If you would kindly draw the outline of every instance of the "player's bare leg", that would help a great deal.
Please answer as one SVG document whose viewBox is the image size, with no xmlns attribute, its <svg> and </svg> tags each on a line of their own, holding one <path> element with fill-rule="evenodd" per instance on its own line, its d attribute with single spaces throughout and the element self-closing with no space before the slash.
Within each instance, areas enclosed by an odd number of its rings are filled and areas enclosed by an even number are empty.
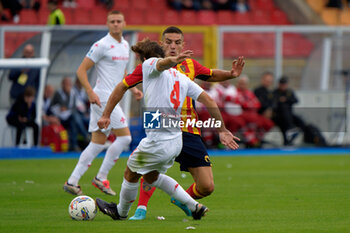
<svg viewBox="0 0 350 233">
<path fill-rule="evenodd" d="M 199 199 L 209 195 L 213 192 L 214 188 L 213 176 L 211 167 L 207 166 L 206 166 L 201 167 L 189 168 L 188 169 L 192 176 L 195 182 L 185 191 L 194 199 Z M 186 205 L 184 205 L 180 202 L 174 198 L 172 197 L 170 202 L 174 204 L 184 211 L 187 216 L 191 216 L 192 212 L 188 209 Z"/>
<path fill-rule="evenodd" d="M 116 195 L 116 192 L 111 189 L 109 181 L 107 177 L 111 169 L 115 164 L 123 150 L 127 148 L 129 145 L 131 141 L 131 136 L 130 131 L 128 127 L 124 127 L 126 128 L 116 129 L 112 129 L 112 131 L 117 137 L 116 139 L 108 148 L 104 159 L 98 173 L 96 177 L 93 178 L 92 183 L 94 186 L 98 188 L 103 192 L 110 195 Z"/>
<path fill-rule="evenodd" d="M 163 174 L 159 174 L 159 173 L 155 171 L 153 172 L 145 175 L 144 178 L 146 182 L 151 183 L 152 186 L 159 188 L 165 192 L 170 196 L 181 202 L 182 204 L 187 206 L 187 207 L 191 212 L 192 217 L 196 220 L 199 220 L 208 211 L 208 208 L 201 204 L 200 204 L 193 199 L 174 179 L 168 176 Z M 147 176 L 151 174 L 151 177 Z"/>
<path fill-rule="evenodd" d="M 199 199 L 207 196 L 211 194 L 214 190 L 214 182 L 213 177 L 212 168 L 208 166 L 204 166 L 206 167 L 202 167 L 188 168 L 188 169 L 192 176 L 195 182 L 185 191 L 190 194 L 191 197 L 195 199 Z"/>
</svg>

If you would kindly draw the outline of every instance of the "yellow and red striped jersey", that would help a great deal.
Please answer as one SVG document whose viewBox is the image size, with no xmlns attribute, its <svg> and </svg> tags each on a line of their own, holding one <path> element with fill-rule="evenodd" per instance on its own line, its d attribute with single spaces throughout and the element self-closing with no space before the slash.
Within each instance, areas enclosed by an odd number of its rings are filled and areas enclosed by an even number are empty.
<svg viewBox="0 0 350 233">
<path fill-rule="evenodd" d="M 179 71 L 184 74 L 193 81 L 197 78 L 197 79 L 206 80 L 212 76 L 212 69 L 203 66 L 199 63 L 193 59 L 187 59 L 174 67 Z M 195 110 L 195 107 L 193 99 L 189 97 L 186 97 L 181 112 L 182 118 L 186 123 L 187 119 L 193 120 L 192 119 L 198 120 L 198 116 Z M 142 82 L 142 63 L 135 68 L 132 74 L 127 75 L 123 80 L 123 83 L 129 88 L 133 87 Z M 201 135 L 200 129 L 191 126 L 187 128 L 186 127 L 182 128 L 182 132 L 188 132 L 194 134 Z"/>
</svg>

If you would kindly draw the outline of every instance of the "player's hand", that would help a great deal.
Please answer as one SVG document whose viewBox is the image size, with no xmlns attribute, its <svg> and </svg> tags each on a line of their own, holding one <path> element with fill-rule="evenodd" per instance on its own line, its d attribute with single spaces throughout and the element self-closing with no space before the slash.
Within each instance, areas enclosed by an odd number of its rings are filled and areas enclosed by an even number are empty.
<svg viewBox="0 0 350 233">
<path fill-rule="evenodd" d="M 234 150 L 239 148 L 239 146 L 236 141 L 240 141 L 240 139 L 232 134 L 231 132 L 226 129 L 225 129 L 221 131 L 220 130 L 219 135 L 220 141 L 221 143 L 229 148 Z"/>
<path fill-rule="evenodd" d="M 100 107 L 102 107 L 101 104 L 100 100 L 96 93 L 94 93 L 93 91 L 90 93 L 86 93 L 88 94 L 89 102 L 92 104 L 96 104 Z"/>
<path fill-rule="evenodd" d="M 140 101 L 143 97 L 143 92 L 136 88 L 135 88 L 132 93 L 133 93 L 134 96 L 137 101 Z"/>
<path fill-rule="evenodd" d="M 110 123 L 110 118 L 105 116 L 103 116 L 99 119 L 98 123 L 97 123 L 100 129 L 107 129 Z"/>
<path fill-rule="evenodd" d="M 175 58 L 174 62 L 178 64 L 182 62 L 186 59 L 191 57 L 193 55 L 193 51 L 189 50 L 187 50 L 181 53 L 177 56 Z"/>
<path fill-rule="evenodd" d="M 232 63 L 231 76 L 236 77 L 240 76 L 241 73 L 245 64 L 245 61 L 243 56 L 240 56 L 238 59 L 233 61 Z"/>
</svg>

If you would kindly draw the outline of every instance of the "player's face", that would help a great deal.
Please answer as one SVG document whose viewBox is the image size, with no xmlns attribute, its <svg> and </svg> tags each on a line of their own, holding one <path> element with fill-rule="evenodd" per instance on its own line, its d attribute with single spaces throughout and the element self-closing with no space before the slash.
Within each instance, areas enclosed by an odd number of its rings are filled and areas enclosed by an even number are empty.
<svg viewBox="0 0 350 233">
<path fill-rule="evenodd" d="M 121 34 L 123 30 L 124 26 L 125 28 L 125 23 L 124 16 L 120 14 L 112 14 L 108 16 L 107 21 L 107 26 L 109 30 L 110 34 L 115 35 Z"/>
<path fill-rule="evenodd" d="M 181 34 L 173 33 L 165 33 L 163 37 L 162 42 L 161 44 L 164 51 L 166 57 L 171 56 L 176 56 L 180 54 L 183 49 L 184 41 L 183 42 L 183 37 Z"/>
</svg>

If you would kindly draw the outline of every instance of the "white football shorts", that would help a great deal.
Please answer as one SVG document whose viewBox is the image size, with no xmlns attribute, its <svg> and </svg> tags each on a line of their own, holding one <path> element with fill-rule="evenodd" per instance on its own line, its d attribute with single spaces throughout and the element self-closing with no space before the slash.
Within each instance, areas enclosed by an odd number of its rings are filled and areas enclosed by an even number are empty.
<svg viewBox="0 0 350 233">
<path fill-rule="evenodd" d="M 98 121 L 101 117 L 107 103 L 101 103 L 102 107 L 100 107 L 96 104 L 91 104 L 90 120 L 89 125 L 89 132 L 95 132 L 99 130 L 105 134 L 107 137 L 110 133 L 111 129 L 119 129 L 123 128 L 128 127 L 127 120 L 123 112 L 123 111 L 119 105 L 116 106 L 112 112 L 110 118 L 111 122 L 107 129 L 99 129 L 98 125 L 97 124 Z"/>
<path fill-rule="evenodd" d="M 174 163 L 175 158 L 178 156 L 181 151 L 182 147 L 182 133 L 181 135 L 171 139 L 167 140 L 155 141 L 151 140 L 147 137 L 142 139 L 137 147 L 134 151 L 129 157 L 127 164 L 130 170 L 139 174 L 144 175 L 150 172 L 155 170 L 159 172 L 164 174 Z"/>
</svg>

